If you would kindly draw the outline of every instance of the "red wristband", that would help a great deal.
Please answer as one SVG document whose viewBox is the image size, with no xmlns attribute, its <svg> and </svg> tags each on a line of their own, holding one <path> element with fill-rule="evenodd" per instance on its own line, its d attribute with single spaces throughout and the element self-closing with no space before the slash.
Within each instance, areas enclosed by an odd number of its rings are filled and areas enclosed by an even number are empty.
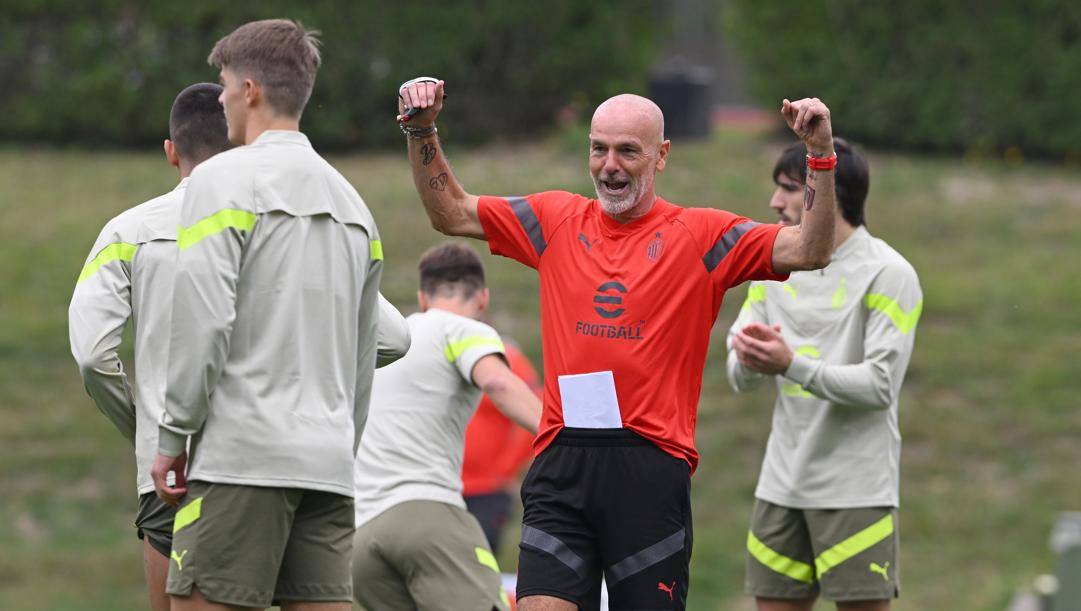
<svg viewBox="0 0 1081 611">
<path fill-rule="evenodd" d="M 838 159 L 836 153 L 832 153 L 829 157 L 816 157 L 809 154 L 806 156 L 808 170 L 825 171 L 832 170 L 836 167 Z"/>
</svg>

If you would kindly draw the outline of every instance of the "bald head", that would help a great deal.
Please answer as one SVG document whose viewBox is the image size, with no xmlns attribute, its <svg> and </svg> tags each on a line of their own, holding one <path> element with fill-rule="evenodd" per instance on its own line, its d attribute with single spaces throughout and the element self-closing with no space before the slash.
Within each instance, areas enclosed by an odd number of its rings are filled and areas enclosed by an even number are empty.
<svg viewBox="0 0 1081 611">
<path fill-rule="evenodd" d="M 664 169 L 670 143 L 663 138 L 664 130 L 663 114 L 656 104 L 646 98 L 630 94 L 623 94 L 608 99 L 598 107 L 593 116 L 590 131 L 590 172 L 600 201 L 606 214 L 622 223 L 649 212 L 655 199 L 654 185 L 656 174 Z"/>
<path fill-rule="evenodd" d="M 663 113 L 657 105 L 647 98 L 632 94 L 622 94 L 610 98 L 597 107 L 591 122 L 591 132 L 596 133 L 623 134 L 637 137 L 644 146 L 652 148 L 661 145 L 664 140 L 664 120 Z"/>
</svg>

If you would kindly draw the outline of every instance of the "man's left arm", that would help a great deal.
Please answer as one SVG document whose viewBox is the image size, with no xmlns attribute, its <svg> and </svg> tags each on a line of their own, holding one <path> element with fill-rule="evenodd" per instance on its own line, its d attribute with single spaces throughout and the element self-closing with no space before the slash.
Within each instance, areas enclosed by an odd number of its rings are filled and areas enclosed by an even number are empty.
<svg viewBox="0 0 1081 611">
<path fill-rule="evenodd" d="M 828 265 L 833 248 L 835 217 L 834 169 L 814 169 L 808 166 L 804 197 L 804 208 L 800 225 L 781 229 L 774 243 L 773 256 L 773 266 L 775 273 L 784 274 L 793 271 L 819 269 Z M 810 158 L 821 160 L 835 159 L 830 114 L 829 110 L 818 98 L 806 98 L 793 102 L 784 99 L 781 111 L 788 125 L 805 144 Z"/>
<path fill-rule="evenodd" d="M 782 375 L 818 397 L 839 405 L 872 410 L 885 410 L 896 402 L 914 346 L 915 330 L 923 305 L 922 295 L 915 273 L 905 265 L 884 269 L 864 296 L 861 306 L 865 311 L 863 361 L 851 364 L 829 364 L 805 355 L 795 354 L 774 328 L 749 326 L 735 340 L 742 357 L 749 366 L 763 373 Z"/>
<path fill-rule="evenodd" d="M 118 351 L 124 328 L 131 316 L 131 262 L 137 245 L 118 241 L 105 243 L 99 238 L 95 251 L 84 267 L 77 282 L 69 308 L 69 335 L 71 351 L 78 365 L 86 390 L 102 413 L 112 422 L 124 437 L 134 444 L 136 431 L 136 409 L 131 387 Z"/>
</svg>

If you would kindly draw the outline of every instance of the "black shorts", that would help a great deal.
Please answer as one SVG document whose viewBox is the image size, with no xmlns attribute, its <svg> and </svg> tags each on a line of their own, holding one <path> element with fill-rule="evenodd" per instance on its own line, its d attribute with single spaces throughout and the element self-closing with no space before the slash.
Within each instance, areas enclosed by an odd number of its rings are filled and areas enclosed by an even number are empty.
<svg viewBox="0 0 1081 611">
<path fill-rule="evenodd" d="M 176 509 L 166 504 L 152 491 L 139 496 L 139 509 L 134 523 L 137 529 L 136 533 L 139 539 L 145 539 L 150 542 L 151 547 L 167 558 L 170 556 L 172 543 L 173 526 Z"/>
<path fill-rule="evenodd" d="M 511 505 L 512 499 L 509 493 L 502 491 L 492 493 L 463 496 L 467 509 L 479 522 L 492 551 L 498 554 L 502 538 L 502 534 L 511 512 Z"/>
<path fill-rule="evenodd" d="M 535 460 L 522 485 L 524 512 L 517 587 L 518 600 L 533 595 L 553 596 L 576 603 L 581 609 L 598 610 L 602 573 L 608 590 L 610 610 L 685 609 L 692 542 L 690 495 L 690 470 L 687 462 L 669 455 L 644 438 L 626 429 L 564 429 Z"/>
</svg>

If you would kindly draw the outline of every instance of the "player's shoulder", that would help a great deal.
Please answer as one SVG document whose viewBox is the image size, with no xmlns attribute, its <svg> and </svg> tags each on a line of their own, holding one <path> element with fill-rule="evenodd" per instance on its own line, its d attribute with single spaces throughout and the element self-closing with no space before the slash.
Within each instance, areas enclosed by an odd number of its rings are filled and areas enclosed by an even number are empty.
<svg viewBox="0 0 1081 611">
<path fill-rule="evenodd" d="M 670 202 L 664 201 L 665 204 L 678 212 L 679 218 L 690 221 L 713 222 L 727 222 L 732 219 L 741 218 L 739 215 L 724 209 L 714 207 L 693 205 L 683 205 Z"/>
<path fill-rule="evenodd" d="M 182 204 L 187 185 L 186 179 L 171 190 L 134 207 L 132 210 L 137 212 L 140 221 L 144 221 L 149 218 L 159 214 L 163 211 L 172 210 Z"/>
<path fill-rule="evenodd" d="M 593 200 L 585 196 L 567 191 L 555 190 L 549 190 L 518 197 L 503 197 L 513 206 L 518 201 L 527 201 L 543 215 L 548 216 L 553 214 L 568 215 L 588 212 L 592 207 Z"/>
<path fill-rule="evenodd" d="M 572 192 L 560 190 L 548 190 L 529 194 L 523 197 L 534 203 L 540 203 L 554 205 L 583 205 L 587 204 L 591 201 L 588 197 Z M 513 196 L 504 199 L 516 199 Z"/>
<path fill-rule="evenodd" d="M 748 218 L 723 209 L 692 206 L 687 207 L 669 204 L 673 208 L 672 217 L 673 224 L 681 226 L 705 248 L 712 248 L 717 241 L 725 238 L 728 233 L 734 230 L 740 235 L 763 224 Z M 734 239 L 739 236 L 729 236 Z"/>
<path fill-rule="evenodd" d="M 868 233 L 865 248 L 863 255 L 866 261 L 873 261 L 880 274 L 899 279 L 905 278 L 914 280 L 918 280 L 918 275 L 913 265 L 898 251 L 884 240 Z"/>
<path fill-rule="evenodd" d="M 139 225 L 137 238 L 138 244 L 156 240 L 175 240 L 181 216 L 181 209 L 186 188 L 186 182 L 169 192 L 140 205 L 143 210 Z"/>
<path fill-rule="evenodd" d="M 127 209 L 107 221 L 99 234 L 98 245 L 102 246 L 114 242 L 136 243 L 139 229 L 152 203 L 159 198 L 155 198 Z"/>
<path fill-rule="evenodd" d="M 498 337 L 498 334 L 493 327 L 481 321 L 465 316 L 433 307 L 426 312 L 433 324 L 441 328 L 448 337 L 459 336 L 485 335 Z"/>
</svg>

